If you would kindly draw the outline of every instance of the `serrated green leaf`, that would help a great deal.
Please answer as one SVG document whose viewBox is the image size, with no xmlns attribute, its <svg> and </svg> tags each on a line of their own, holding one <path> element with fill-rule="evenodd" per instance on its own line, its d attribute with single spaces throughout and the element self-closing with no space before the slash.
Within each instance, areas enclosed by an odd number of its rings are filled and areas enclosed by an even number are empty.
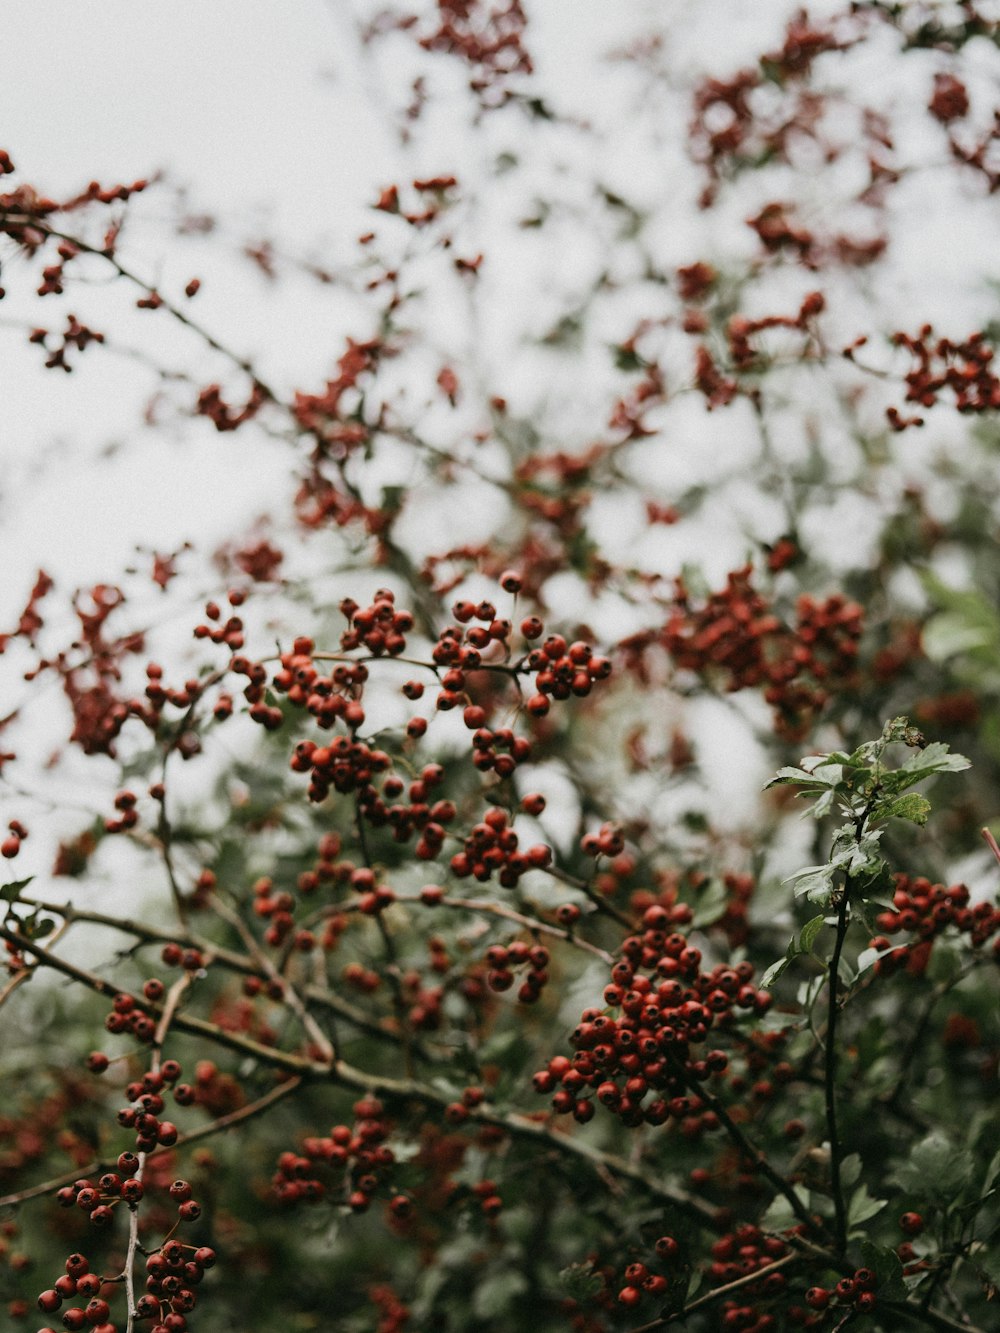
<svg viewBox="0 0 1000 1333">
<path fill-rule="evenodd" d="M 910 793 L 886 802 L 880 802 L 873 812 L 874 817 L 881 819 L 896 818 L 904 819 L 921 826 L 925 825 L 931 811 L 931 803 L 927 798 L 917 793 Z"/>
<path fill-rule="evenodd" d="M 843 1158 L 840 1165 L 840 1176 L 842 1188 L 847 1189 L 856 1183 L 860 1177 L 862 1166 L 860 1155 L 856 1153 L 852 1153 Z"/>
<path fill-rule="evenodd" d="M 878 1294 L 884 1299 L 891 1300 L 905 1299 L 906 1289 L 903 1280 L 903 1266 L 895 1250 L 890 1247 L 876 1245 L 865 1239 L 861 1244 L 862 1263 L 876 1274 Z"/>
<path fill-rule="evenodd" d="M 858 956 L 856 967 L 856 973 L 859 977 L 872 968 L 879 959 L 894 951 L 892 947 L 882 950 L 871 948 L 863 950 Z"/>
<path fill-rule="evenodd" d="M 838 792 L 833 788 L 829 788 L 805 811 L 805 815 L 819 820 L 831 811 Z"/>
<path fill-rule="evenodd" d="M 795 936 L 792 936 L 789 941 L 785 955 L 774 963 L 766 970 L 761 979 L 761 985 L 765 988 L 769 987 L 773 981 L 777 980 L 787 967 L 801 952 L 797 944 Z"/>
<path fill-rule="evenodd" d="M 912 785 L 936 773 L 961 771 L 970 767 L 972 763 L 965 755 L 950 752 L 948 745 L 942 742 L 934 742 L 909 757 L 898 772 L 907 774 L 908 780 L 907 785 Z"/>
<path fill-rule="evenodd" d="M 559 1272 L 558 1277 L 560 1285 L 569 1296 L 582 1303 L 594 1297 L 604 1287 L 604 1277 L 599 1273 L 594 1272 L 592 1264 L 587 1262 L 571 1264 Z"/>
<path fill-rule="evenodd" d="M 475 1317 L 485 1322 L 507 1313 L 514 1299 L 527 1289 L 528 1281 L 526 1275 L 520 1271 L 514 1269 L 492 1274 L 489 1280 L 478 1284 L 475 1289 L 473 1305 Z"/>
<path fill-rule="evenodd" d="M 795 955 L 791 955 L 781 959 L 770 965 L 763 974 L 761 978 L 760 984 L 762 988 L 768 989 L 777 981 L 787 968 Z"/>
<path fill-rule="evenodd" d="M 806 867 L 782 882 L 794 884 L 794 893 L 797 898 L 803 896 L 811 901 L 827 904 L 832 892 L 832 882 L 836 867 L 828 863 L 824 865 Z"/>
<path fill-rule="evenodd" d="M 729 899 L 729 893 L 721 879 L 713 879 L 705 889 L 701 891 L 694 909 L 692 928 L 701 929 L 717 921 L 725 912 Z"/>
<path fill-rule="evenodd" d="M 847 1218 L 849 1227 L 854 1228 L 871 1219 L 886 1207 L 887 1201 L 874 1198 L 870 1195 L 866 1184 L 862 1183 L 853 1193 L 848 1207 Z"/>
<path fill-rule="evenodd" d="M 0 887 L 0 900 L 10 903 L 17 901 L 22 890 L 33 881 L 34 876 L 29 876 L 18 881 L 14 881 Z"/>
<path fill-rule="evenodd" d="M 794 1224 L 797 1219 L 789 1203 L 784 1195 L 778 1195 L 770 1204 L 763 1215 L 759 1225 L 766 1230 L 778 1231 L 784 1230 Z M 802 1203 L 804 1207 L 809 1208 L 809 1194 L 805 1189 L 793 1186 L 793 1190 Z"/>
<path fill-rule="evenodd" d="M 893 1182 L 919 1199 L 948 1204 L 962 1194 L 973 1172 L 974 1162 L 971 1152 L 954 1145 L 941 1130 L 934 1130 L 913 1146 L 907 1158 L 898 1164 L 892 1176 Z"/>
<path fill-rule="evenodd" d="M 803 928 L 800 934 L 799 941 L 800 950 L 804 952 L 810 952 L 825 923 L 825 914 L 820 914 L 810 920 Z"/>
<path fill-rule="evenodd" d="M 776 785 L 792 784 L 801 786 L 806 790 L 822 790 L 830 786 L 829 782 L 814 777 L 810 773 L 798 768 L 790 767 L 784 767 L 770 780 L 765 785 L 763 790 L 767 790 Z"/>
</svg>

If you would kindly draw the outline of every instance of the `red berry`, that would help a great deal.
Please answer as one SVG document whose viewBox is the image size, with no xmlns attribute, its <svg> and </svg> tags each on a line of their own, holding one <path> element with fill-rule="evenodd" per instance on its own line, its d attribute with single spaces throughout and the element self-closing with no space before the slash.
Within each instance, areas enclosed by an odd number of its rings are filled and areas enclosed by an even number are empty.
<svg viewBox="0 0 1000 1333">
<path fill-rule="evenodd" d="M 905 1234 L 913 1236 L 920 1234 L 924 1228 L 924 1218 L 918 1213 L 910 1211 L 905 1213 L 900 1217 L 899 1222 L 900 1227 Z"/>
</svg>

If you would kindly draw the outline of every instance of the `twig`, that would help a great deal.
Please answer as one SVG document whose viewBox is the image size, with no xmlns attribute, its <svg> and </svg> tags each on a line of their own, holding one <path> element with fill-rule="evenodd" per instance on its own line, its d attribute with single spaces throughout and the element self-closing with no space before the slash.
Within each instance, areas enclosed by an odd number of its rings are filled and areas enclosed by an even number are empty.
<svg viewBox="0 0 1000 1333">
<path fill-rule="evenodd" d="M 310 1080 L 333 1082 L 392 1100 L 411 1101 L 443 1110 L 453 1101 L 451 1094 L 413 1079 L 395 1079 L 370 1073 L 338 1060 L 331 1065 L 271 1047 L 187 1014 L 179 1013 L 172 1017 L 172 1027 L 228 1048 L 259 1063 Z M 486 1106 L 469 1109 L 470 1120 L 495 1126 L 510 1134 L 544 1145 L 578 1161 L 583 1160 L 595 1170 L 602 1168 L 628 1179 L 649 1194 L 677 1208 L 700 1225 L 713 1226 L 716 1209 L 696 1197 L 649 1178 L 649 1173 L 640 1166 L 606 1153 L 584 1141 L 553 1132 L 547 1124 L 518 1113 L 499 1114 Z M 6 939 L 35 956 L 41 962 L 102 995 L 113 996 L 119 989 L 107 980 L 50 953 L 41 946 L 0 925 L 0 939 Z M 163 1005 L 145 1002 L 153 1012 L 162 1012 Z"/>
<path fill-rule="evenodd" d="M 786 1199 L 793 1211 L 809 1232 L 814 1233 L 823 1229 L 808 1211 L 790 1183 L 775 1170 L 762 1152 L 758 1150 L 731 1117 L 722 1102 L 702 1084 L 697 1081 L 679 1059 L 668 1052 L 668 1060 L 687 1085 L 717 1116 L 737 1146 L 754 1168 L 767 1178 L 777 1191 Z"/>
<path fill-rule="evenodd" d="M 129 1233 L 126 1257 L 122 1275 L 126 1293 L 127 1317 L 126 1333 L 133 1333 L 137 1312 L 134 1286 L 135 1276 L 135 1258 L 138 1246 L 139 1220 L 139 1204 L 131 1203 L 129 1209 Z M 167 994 L 153 1039 L 150 1068 L 153 1073 L 159 1070 L 162 1046 L 183 994 L 190 984 L 191 978 L 189 974 L 185 974 L 174 982 Z M 142 1182 L 148 1154 L 141 1151 L 138 1156 L 139 1164 L 133 1179 Z"/>
<path fill-rule="evenodd" d="M 802 1255 L 790 1253 L 761 1268 L 746 1274 L 722 1286 L 713 1289 L 686 1305 L 680 1310 L 659 1318 L 629 1331 L 629 1333 L 648 1333 L 686 1319 L 689 1315 L 754 1283 L 762 1281 L 772 1273 L 779 1271 L 802 1259 Z"/>
<path fill-rule="evenodd" d="M 334 1047 L 314 1018 L 309 1013 L 293 985 L 281 974 L 259 946 L 246 924 L 237 913 L 221 900 L 217 893 L 208 897 L 212 906 L 237 932 L 261 970 L 282 987 L 284 1001 L 295 1014 L 304 1030 L 327 1061 L 332 1062 L 335 1058 Z"/>
<path fill-rule="evenodd" d="M 302 1081 L 301 1077 L 294 1077 L 277 1086 L 262 1097 L 193 1130 L 179 1135 L 174 1145 L 169 1148 L 153 1149 L 147 1156 L 147 1160 L 153 1160 L 159 1156 L 211 1136 L 263 1112 L 296 1090 Z M 76 1165 L 69 1171 L 31 1187 L 0 1197 L 0 1207 L 13 1207 L 48 1194 L 82 1176 L 91 1176 L 102 1172 L 108 1168 L 110 1162 L 99 1159 L 95 1159 L 83 1166 Z"/>
<path fill-rule="evenodd" d="M 843 1254 L 846 1247 L 847 1231 L 847 1218 L 840 1173 L 841 1161 L 841 1147 L 838 1133 L 836 1103 L 837 1051 L 836 1040 L 837 1033 L 839 964 L 848 926 L 848 916 L 850 881 L 849 875 L 845 880 L 838 909 L 835 943 L 829 966 L 828 981 L 829 990 L 827 1027 L 825 1036 L 824 1081 L 827 1130 L 830 1146 L 830 1182 L 835 1214 L 835 1235 L 838 1254 Z"/>
</svg>

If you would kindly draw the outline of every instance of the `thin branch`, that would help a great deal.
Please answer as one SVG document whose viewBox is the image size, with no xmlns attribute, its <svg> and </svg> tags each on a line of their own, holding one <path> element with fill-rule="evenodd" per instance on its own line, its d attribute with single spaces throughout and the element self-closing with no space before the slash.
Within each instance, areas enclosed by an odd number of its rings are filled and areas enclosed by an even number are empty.
<svg viewBox="0 0 1000 1333">
<path fill-rule="evenodd" d="M 396 1079 L 370 1073 L 338 1060 L 332 1063 L 320 1062 L 269 1046 L 187 1014 L 174 1014 L 172 1027 L 228 1048 L 259 1063 L 310 1080 L 330 1082 L 394 1100 L 410 1101 L 443 1111 L 454 1100 L 449 1093 L 413 1079 Z M 501 1114 L 486 1106 L 469 1109 L 470 1120 L 495 1126 L 516 1137 L 544 1145 L 578 1161 L 583 1160 L 595 1170 L 605 1170 L 628 1179 L 649 1194 L 677 1208 L 702 1226 L 713 1226 L 716 1210 L 709 1204 L 682 1191 L 651 1179 L 640 1163 L 633 1164 L 601 1151 L 584 1141 L 553 1132 L 547 1123 L 516 1113 Z M 46 951 L 43 947 L 0 925 L 0 939 L 6 939 L 35 956 L 41 963 L 109 998 L 119 991 L 111 982 Z M 162 1013 L 162 1005 L 145 1002 L 150 1010 Z"/>
<path fill-rule="evenodd" d="M 173 318 L 200 338 L 207 346 L 227 359 L 250 377 L 264 395 L 273 403 L 280 404 L 282 400 L 276 391 L 258 377 L 250 361 L 240 357 L 216 338 L 183 310 L 168 299 L 155 287 L 146 282 L 120 262 L 114 253 L 105 248 L 91 245 L 78 237 L 58 230 L 35 216 L 28 223 L 50 237 L 66 241 L 83 253 L 98 257 L 108 263 L 118 275 L 144 292 L 146 296 L 154 298 L 158 307 L 170 314 Z"/>
<path fill-rule="evenodd" d="M 701 1083 L 692 1076 L 681 1060 L 668 1052 L 668 1060 L 690 1089 L 715 1113 L 735 1144 L 755 1169 L 760 1172 L 787 1201 L 795 1214 L 810 1233 L 814 1233 L 823 1229 L 809 1212 L 790 1183 L 775 1170 L 762 1152 L 756 1148 L 740 1127 L 730 1116 L 723 1103 Z"/>
<path fill-rule="evenodd" d="M 204 1139 L 260 1114 L 295 1091 L 302 1082 L 301 1077 L 293 1077 L 262 1096 L 238 1109 L 179 1136 L 171 1147 L 155 1149 L 146 1155 L 151 1162 L 159 1156 Z M 110 1160 L 95 1159 L 83 1166 L 74 1166 L 71 1170 L 31 1187 L 0 1197 L 0 1207 L 14 1207 L 38 1197 L 47 1195 L 80 1177 L 99 1174 L 110 1168 Z"/>
<path fill-rule="evenodd" d="M 146 923 L 76 908 L 72 903 L 57 904 L 33 898 L 19 897 L 18 901 L 62 916 L 69 922 L 80 922 L 104 926 L 132 935 L 148 944 L 177 943 L 211 955 L 214 963 L 244 975 L 265 978 L 268 974 L 252 958 L 214 943 L 190 931 L 180 931 L 152 926 Z M 328 1010 L 374 1038 L 398 1044 L 399 1035 L 382 1020 L 370 1017 L 356 1006 L 320 986 L 308 985 L 301 992 L 310 1005 Z M 422 1046 L 419 1052 L 423 1058 L 431 1058 Z"/>
<path fill-rule="evenodd" d="M 433 907 L 460 909 L 492 915 L 514 922 L 535 934 L 544 934 L 564 941 L 599 958 L 610 966 L 616 961 L 611 953 L 579 937 L 565 928 L 553 925 L 510 908 L 505 905 L 484 900 L 457 898 L 446 894 Z M 409 897 L 397 896 L 396 901 L 406 903 L 422 903 L 419 896 Z"/>
<path fill-rule="evenodd" d="M 837 1036 L 839 964 L 848 927 L 850 877 L 846 877 L 838 909 L 835 943 L 828 970 L 828 1014 L 825 1038 L 824 1069 L 824 1088 L 827 1130 L 830 1147 L 830 1183 L 835 1212 L 835 1234 L 838 1253 L 845 1252 L 847 1236 L 847 1218 L 840 1173 L 841 1159 L 841 1147 L 838 1133 L 836 1099 L 837 1057 Z"/>
<path fill-rule="evenodd" d="M 208 898 L 214 910 L 236 930 L 259 967 L 271 980 L 282 986 L 283 1000 L 295 1014 L 307 1035 L 318 1049 L 323 1059 L 332 1062 L 335 1058 L 334 1046 L 309 1012 L 291 982 L 282 975 L 260 947 L 249 929 L 238 913 L 234 911 L 215 893 Z"/>
<path fill-rule="evenodd" d="M 129 1207 L 129 1232 L 126 1257 L 122 1275 L 126 1294 L 127 1314 L 126 1333 L 132 1333 L 137 1316 L 135 1292 L 135 1260 L 138 1247 L 139 1223 L 139 1205 L 132 1202 Z M 182 995 L 191 984 L 190 974 L 184 974 L 173 983 L 166 997 L 153 1039 L 150 1067 L 153 1073 L 159 1070 L 162 1047 L 171 1023 L 178 1009 Z M 139 1164 L 133 1179 L 141 1182 L 144 1174 L 148 1153 L 140 1152 L 138 1156 Z"/>
<path fill-rule="evenodd" d="M 629 1331 L 629 1333 L 648 1333 L 685 1319 L 691 1314 L 750 1285 L 761 1281 L 771 1274 L 802 1260 L 802 1255 L 790 1253 L 761 1268 L 746 1274 L 722 1286 L 713 1289 L 686 1305 L 683 1309 L 657 1319 Z"/>
</svg>

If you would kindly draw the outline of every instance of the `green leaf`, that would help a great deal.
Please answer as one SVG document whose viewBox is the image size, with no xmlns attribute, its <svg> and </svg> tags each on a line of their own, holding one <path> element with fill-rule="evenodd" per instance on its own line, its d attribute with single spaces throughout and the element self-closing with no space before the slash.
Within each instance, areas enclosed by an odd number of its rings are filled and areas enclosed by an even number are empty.
<svg viewBox="0 0 1000 1333">
<path fill-rule="evenodd" d="M 828 906 L 832 890 L 832 881 L 837 866 L 828 863 L 824 865 L 806 867 L 782 882 L 794 884 L 794 893 L 797 898 L 803 896 L 810 900 Z"/>
<path fill-rule="evenodd" d="M 861 1243 L 862 1263 L 876 1274 L 878 1294 L 885 1300 L 905 1300 L 906 1290 L 903 1280 L 903 1266 L 894 1248 L 875 1245 L 870 1241 L 866 1240 Z"/>
<path fill-rule="evenodd" d="M 527 1289 L 528 1281 L 524 1273 L 515 1269 L 492 1274 L 488 1280 L 476 1285 L 473 1304 L 475 1316 L 481 1321 L 490 1321 L 508 1311 L 513 1301 Z"/>
<path fill-rule="evenodd" d="M 879 959 L 893 952 L 895 946 L 885 949 L 867 948 L 859 954 L 856 966 L 856 975 L 859 977 L 872 968 Z"/>
<path fill-rule="evenodd" d="M 934 662 L 941 663 L 952 657 L 988 647 L 993 643 L 996 631 L 992 627 L 973 624 L 962 615 L 954 612 L 940 612 L 930 618 L 922 628 L 921 645 L 927 657 Z"/>
<path fill-rule="evenodd" d="M 797 947 L 794 935 L 790 940 L 785 955 L 767 968 L 761 979 L 762 988 L 768 988 L 781 976 L 793 959 L 799 955 L 800 951 Z"/>
<path fill-rule="evenodd" d="M 853 1193 L 848 1209 L 848 1228 L 854 1228 L 869 1220 L 885 1208 L 887 1201 L 874 1198 L 870 1195 L 866 1184 L 862 1183 Z"/>
<path fill-rule="evenodd" d="M 849 1188 L 857 1182 L 861 1174 L 862 1164 L 860 1154 L 852 1153 L 843 1158 L 840 1165 L 840 1176 L 842 1188 Z"/>
<path fill-rule="evenodd" d="M 772 1201 L 761 1218 L 760 1226 L 768 1230 L 781 1231 L 791 1226 L 798 1220 L 793 1212 L 790 1204 L 784 1195 L 778 1195 Z M 793 1186 L 793 1190 L 802 1203 L 804 1207 L 809 1208 L 809 1193 L 805 1188 Z"/>
<path fill-rule="evenodd" d="M 0 889 L 0 900 L 10 903 L 17 902 L 21 892 L 26 886 L 32 882 L 34 875 L 29 877 L 3 885 Z"/>
<path fill-rule="evenodd" d="M 604 1285 L 604 1279 L 600 1273 L 595 1272 L 590 1262 L 572 1263 L 561 1270 L 558 1275 L 559 1283 L 568 1296 L 581 1303 L 586 1303 L 600 1292 Z"/>
<path fill-rule="evenodd" d="M 699 929 L 712 924 L 724 914 L 729 900 L 729 894 L 721 879 L 713 879 L 705 889 L 700 890 L 692 921 L 692 928 Z"/>
<path fill-rule="evenodd" d="M 974 1164 L 971 1152 L 954 1145 L 941 1130 L 934 1130 L 914 1146 L 906 1159 L 898 1164 L 892 1178 L 903 1190 L 914 1195 L 919 1199 L 948 1204 L 962 1194 L 972 1174 Z"/>
<path fill-rule="evenodd" d="M 802 952 L 812 952 L 813 945 L 825 923 L 825 914 L 820 914 L 809 921 L 802 929 L 799 939 L 799 947 Z"/>
<path fill-rule="evenodd" d="M 950 752 L 947 744 L 940 742 L 934 742 L 909 757 L 898 772 L 907 774 L 906 786 L 913 785 L 936 773 L 961 771 L 970 767 L 972 763 L 965 755 Z"/>
<path fill-rule="evenodd" d="M 775 785 L 794 784 L 818 790 L 826 787 L 830 784 L 817 779 L 803 769 L 791 767 L 784 767 L 779 769 L 775 777 L 766 783 L 763 790 L 767 790 Z"/>
<path fill-rule="evenodd" d="M 881 819 L 896 818 L 904 819 L 921 826 L 925 825 L 932 808 L 929 799 L 917 793 L 912 793 L 884 802 L 880 802 L 873 812 L 874 817 Z"/>
</svg>

